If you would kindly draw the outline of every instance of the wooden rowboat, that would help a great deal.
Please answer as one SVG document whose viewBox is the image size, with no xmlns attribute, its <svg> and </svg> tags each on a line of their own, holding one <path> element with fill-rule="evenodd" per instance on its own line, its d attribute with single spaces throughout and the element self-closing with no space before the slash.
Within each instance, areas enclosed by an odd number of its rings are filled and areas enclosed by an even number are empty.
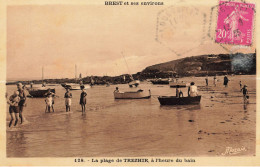
<svg viewBox="0 0 260 167">
<path fill-rule="evenodd" d="M 30 96 L 33 97 L 45 97 L 45 95 L 48 91 L 48 88 L 42 87 L 44 88 L 32 88 L 28 90 Z M 55 89 L 54 88 L 49 90 L 52 92 L 55 93 Z"/>
<path fill-rule="evenodd" d="M 137 90 L 139 91 L 135 91 L 121 92 L 114 92 L 114 98 L 117 99 L 147 99 L 151 97 L 151 91 Z"/>
<path fill-rule="evenodd" d="M 195 104 L 199 104 L 201 99 L 201 96 L 189 97 L 184 97 L 168 96 L 159 96 L 158 99 L 161 105 L 186 105 Z"/>
</svg>

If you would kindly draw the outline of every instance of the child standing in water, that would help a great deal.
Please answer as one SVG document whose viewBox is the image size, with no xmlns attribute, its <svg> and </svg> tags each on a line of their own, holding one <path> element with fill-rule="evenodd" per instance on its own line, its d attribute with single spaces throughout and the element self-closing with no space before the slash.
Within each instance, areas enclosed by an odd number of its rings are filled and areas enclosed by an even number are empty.
<svg viewBox="0 0 260 167">
<path fill-rule="evenodd" d="M 45 112 L 47 112 L 47 109 L 49 113 L 51 108 L 52 108 L 53 104 L 53 98 L 51 94 L 47 94 L 47 96 L 45 100 L 46 104 L 46 108 Z M 54 110 L 53 111 L 54 113 Z"/>
<path fill-rule="evenodd" d="M 10 105 L 9 107 L 9 111 L 11 118 L 9 125 L 10 128 L 12 124 L 12 123 L 14 119 L 15 116 L 15 122 L 14 126 L 16 126 L 19 118 L 19 107 L 18 105 L 20 101 L 19 92 L 20 91 L 14 91 L 14 94 L 10 96 L 9 100 L 6 102 Z"/>
<path fill-rule="evenodd" d="M 50 87 L 47 92 L 47 94 L 46 92 L 44 96 L 46 96 L 47 97 L 45 101 L 46 103 L 46 108 L 45 113 L 48 108 L 49 105 L 51 107 L 53 112 L 54 112 L 54 97 L 59 97 L 54 94 L 56 93 L 51 92 L 51 91 Z M 47 99 L 51 97 L 48 96 L 51 96 L 52 102 L 52 104 L 50 105 L 47 104 L 47 101 L 51 99 Z"/>
<path fill-rule="evenodd" d="M 71 92 L 70 94 L 70 89 L 68 88 L 66 88 L 66 92 L 64 96 L 65 100 L 66 110 L 66 112 L 70 111 L 71 102 L 72 94 Z"/>
<path fill-rule="evenodd" d="M 85 107 L 87 100 L 86 98 L 87 94 L 85 90 L 85 89 L 82 88 L 82 90 L 81 88 L 82 92 L 80 96 L 80 104 L 82 108 L 82 115 L 85 111 Z"/>
</svg>

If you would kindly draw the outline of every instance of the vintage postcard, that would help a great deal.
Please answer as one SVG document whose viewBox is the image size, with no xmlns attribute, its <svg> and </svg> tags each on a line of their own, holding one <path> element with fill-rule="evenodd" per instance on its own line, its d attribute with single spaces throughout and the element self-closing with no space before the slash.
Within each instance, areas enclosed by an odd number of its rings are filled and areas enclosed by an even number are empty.
<svg viewBox="0 0 260 167">
<path fill-rule="evenodd" d="M 259 47 L 259 1 L 253 0 L 121 0 L 117 1 L 101 0 L 0 0 L 0 78 L 1 82 L 0 119 L 0 165 L 11 166 L 46 166 L 51 165 L 62 166 L 146 166 L 239 165 L 260 166 L 259 129 L 260 113 L 259 102 L 259 61 L 257 56 Z"/>
</svg>

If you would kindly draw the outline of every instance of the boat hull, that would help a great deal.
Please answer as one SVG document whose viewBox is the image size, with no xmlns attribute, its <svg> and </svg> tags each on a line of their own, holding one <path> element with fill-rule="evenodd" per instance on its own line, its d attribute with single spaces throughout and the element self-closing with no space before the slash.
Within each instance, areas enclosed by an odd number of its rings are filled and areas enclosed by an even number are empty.
<svg viewBox="0 0 260 167">
<path fill-rule="evenodd" d="M 189 83 L 180 83 L 176 82 L 178 83 L 174 82 L 170 82 L 169 84 L 171 88 L 176 88 L 177 86 L 182 87 L 186 87 L 190 85 Z"/>
<path fill-rule="evenodd" d="M 61 84 L 65 89 L 69 88 L 71 90 L 81 90 L 81 88 L 79 84 Z M 84 89 L 86 89 L 90 88 L 90 85 L 84 85 Z"/>
<path fill-rule="evenodd" d="M 138 92 L 140 91 L 124 92 L 114 92 L 114 98 L 117 99 L 147 99 L 151 97 L 151 91 L 149 90 L 150 91 L 146 91 Z"/>
<path fill-rule="evenodd" d="M 29 91 L 29 95 L 33 97 L 45 97 L 45 95 L 48 91 L 47 87 L 46 89 L 30 89 Z M 50 89 L 51 92 L 55 93 L 55 89 Z"/>
<path fill-rule="evenodd" d="M 179 98 L 175 96 L 159 96 L 158 99 L 161 105 L 191 105 L 200 104 L 201 96 L 191 97 L 179 97 Z"/>
<path fill-rule="evenodd" d="M 136 88 L 140 83 L 140 81 L 139 80 L 135 80 L 130 82 L 129 83 L 130 88 L 131 87 L 135 86 Z"/>
<path fill-rule="evenodd" d="M 152 84 L 157 85 L 168 85 L 169 84 L 169 80 L 151 80 Z"/>
</svg>

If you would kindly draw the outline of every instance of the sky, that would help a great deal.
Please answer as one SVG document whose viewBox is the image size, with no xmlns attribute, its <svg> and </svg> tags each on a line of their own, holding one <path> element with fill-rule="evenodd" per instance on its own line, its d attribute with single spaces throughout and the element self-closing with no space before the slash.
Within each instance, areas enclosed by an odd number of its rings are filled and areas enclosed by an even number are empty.
<svg viewBox="0 0 260 167">
<path fill-rule="evenodd" d="M 7 10 L 7 80 L 18 79 L 40 79 L 42 76 L 42 67 L 44 67 L 44 78 L 73 78 L 75 75 L 75 65 L 77 65 L 77 72 L 82 74 L 82 76 L 101 75 L 106 75 L 113 76 L 128 73 L 135 73 L 141 71 L 148 66 L 181 58 L 189 56 L 194 56 L 206 54 L 210 54 L 229 53 L 207 36 L 209 27 L 210 9 L 208 6 L 199 6 L 195 9 L 191 8 L 176 7 L 168 8 L 165 6 L 118 6 L 92 5 L 22 5 L 18 6 L 9 6 Z M 250 52 L 254 51 L 254 47 L 241 50 L 245 52 Z M 196 14 L 198 8 L 199 12 Z"/>
</svg>

